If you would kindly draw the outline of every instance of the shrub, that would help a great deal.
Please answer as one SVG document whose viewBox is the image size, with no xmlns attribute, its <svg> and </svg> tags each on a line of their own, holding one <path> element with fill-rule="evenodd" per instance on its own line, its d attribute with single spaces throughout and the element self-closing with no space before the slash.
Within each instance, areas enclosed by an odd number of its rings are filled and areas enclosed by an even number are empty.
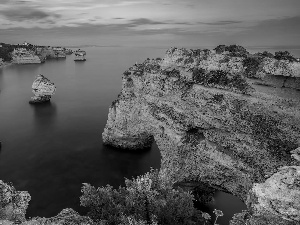
<svg viewBox="0 0 300 225">
<path fill-rule="evenodd" d="M 226 52 L 226 46 L 224 45 L 220 45 L 218 46 L 214 49 L 218 55 L 219 54 L 220 54 L 224 52 L 225 50 Z"/>
<path fill-rule="evenodd" d="M 174 190 L 171 184 L 166 177 L 166 176 L 156 170 L 151 170 L 150 172 L 131 180 L 127 179 L 125 181 L 126 187 L 119 187 L 119 189 L 114 189 L 110 186 L 97 188 L 85 183 L 82 189 L 83 194 L 80 199 L 81 205 L 89 208 L 89 212 L 88 214 L 95 222 L 99 223 L 104 220 L 109 224 L 119 224 L 124 223 L 124 220 L 130 223 L 130 221 L 137 221 L 139 222 L 134 224 L 185 224 L 203 224 L 205 220 L 201 216 L 200 211 L 196 210 L 193 205 L 193 196 L 189 192 L 185 192 L 181 189 Z"/>
<path fill-rule="evenodd" d="M 206 79 L 207 81 L 206 71 L 204 69 L 200 68 L 196 68 L 193 70 L 192 77 L 193 81 L 196 83 L 203 84 L 207 84 Z"/>
<path fill-rule="evenodd" d="M 219 85 L 224 87 L 233 88 L 237 89 L 238 90 L 244 94 L 246 94 L 250 89 L 251 88 L 246 81 L 241 75 L 230 75 L 228 72 L 220 70 L 213 70 L 207 73 L 204 69 L 200 68 L 201 69 L 195 68 L 193 71 L 192 78 L 195 83 L 201 84 L 207 86 L 212 86 Z"/>
<path fill-rule="evenodd" d="M 274 58 L 274 55 L 271 53 L 267 51 L 263 51 L 265 52 L 259 54 L 263 57 Z"/>
<path fill-rule="evenodd" d="M 257 58 L 253 57 L 248 57 L 250 58 L 245 58 L 243 61 L 243 66 L 246 67 L 245 72 L 245 76 L 250 78 L 255 77 L 256 74 L 259 68 L 260 62 L 261 61 Z"/>
<path fill-rule="evenodd" d="M 240 91 L 244 94 L 245 94 L 249 91 L 251 90 L 251 86 L 246 82 L 245 78 L 244 78 L 240 75 L 235 75 L 231 80 L 231 82 L 230 80 L 232 86 Z"/>
<path fill-rule="evenodd" d="M 2 47 L 0 47 L 0 58 L 2 58 L 4 62 L 7 61 L 11 61 L 12 59 L 11 54 L 14 48 L 12 45 L 1 43 Z"/>
<path fill-rule="evenodd" d="M 128 76 L 132 74 L 130 73 L 132 72 L 126 71 L 122 74 L 126 77 Z"/>
<path fill-rule="evenodd" d="M 224 45 L 220 45 L 218 46 L 214 49 L 218 55 L 219 54 L 220 54 L 224 52 L 224 51 L 228 51 L 230 53 L 229 55 L 233 57 L 245 57 L 249 54 L 247 50 L 244 47 L 236 45 L 232 45 L 228 46 Z"/>
<path fill-rule="evenodd" d="M 275 56 L 274 58 L 278 60 L 287 60 L 291 62 L 296 62 L 297 60 L 296 58 L 291 55 L 288 51 L 277 51 L 279 52 L 275 52 Z"/>
<path fill-rule="evenodd" d="M 228 73 L 224 71 L 220 70 L 213 70 L 211 71 L 210 71 L 208 75 L 209 75 L 207 81 L 208 84 L 216 84 L 224 86 L 227 86 L 230 82 L 230 80 L 227 75 Z"/>
</svg>

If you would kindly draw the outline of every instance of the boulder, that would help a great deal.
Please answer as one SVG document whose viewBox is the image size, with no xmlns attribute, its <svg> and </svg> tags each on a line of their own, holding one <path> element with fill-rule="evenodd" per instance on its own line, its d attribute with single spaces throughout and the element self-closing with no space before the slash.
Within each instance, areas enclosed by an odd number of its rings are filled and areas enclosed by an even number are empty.
<svg viewBox="0 0 300 225">
<path fill-rule="evenodd" d="M 37 76 L 32 85 L 32 87 L 34 95 L 29 102 L 29 103 L 34 104 L 42 103 L 50 101 L 51 96 L 55 93 L 56 89 L 56 88 L 54 85 L 54 83 L 51 83 L 50 80 L 41 74 Z"/>
</svg>

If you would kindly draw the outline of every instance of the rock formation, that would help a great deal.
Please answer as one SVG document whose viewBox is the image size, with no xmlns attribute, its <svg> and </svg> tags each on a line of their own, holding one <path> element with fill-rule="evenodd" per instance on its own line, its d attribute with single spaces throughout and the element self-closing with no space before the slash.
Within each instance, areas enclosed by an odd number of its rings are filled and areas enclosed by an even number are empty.
<svg viewBox="0 0 300 225">
<path fill-rule="evenodd" d="M 49 218 L 44 218 L 36 217 L 29 220 L 26 220 L 25 216 L 27 207 L 31 197 L 28 192 L 24 191 L 16 191 L 12 185 L 7 184 L 0 180 L 0 224 L 7 225 L 19 224 L 24 225 L 51 225 L 55 224 L 59 225 L 62 224 L 85 225 L 94 225 L 93 221 L 88 217 L 84 216 L 80 216 L 77 212 L 72 209 L 65 209 L 60 212 L 57 216 Z"/>
<path fill-rule="evenodd" d="M 252 225 L 274 224 L 279 225 L 295 225 L 299 224 L 300 218 L 300 166 L 287 166 L 278 169 L 278 172 L 273 175 L 263 183 L 259 184 L 254 184 L 248 195 L 247 202 L 248 210 L 242 213 L 236 214 L 230 224 L 233 225 L 239 225 L 243 224 Z"/>
<path fill-rule="evenodd" d="M 18 222 L 23 222 L 27 219 L 25 219 L 26 210 L 28 206 L 28 204 L 31 198 L 28 192 L 24 191 L 16 191 L 14 187 L 5 183 L 1 180 L 0 181 L 0 221 L 3 220 L 13 221 Z"/>
<path fill-rule="evenodd" d="M 55 93 L 56 88 L 54 85 L 54 83 L 51 83 L 49 79 L 40 74 L 40 75 L 37 76 L 32 85 L 33 92 L 35 96 L 31 97 L 31 99 L 29 103 L 34 104 L 38 103 L 42 103 L 50 101 L 51 96 Z"/>
<path fill-rule="evenodd" d="M 267 178 L 278 172 L 278 168 L 286 166 L 292 167 L 300 165 L 298 160 L 291 156 L 291 152 L 299 147 L 300 135 L 300 100 L 297 83 L 299 79 L 299 64 L 285 60 L 272 59 L 272 64 L 267 57 L 251 55 L 243 48 L 239 46 L 232 48 L 217 48 L 213 50 L 192 50 L 172 48 L 168 50 L 165 57 L 161 60 L 147 60 L 140 64 L 136 64 L 123 73 L 121 93 L 110 107 L 106 126 L 102 135 L 104 143 L 120 148 L 139 149 L 150 146 L 154 139 L 161 152 L 161 169 L 168 173 L 175 183 L 203 183 L 232 194 L 238 197 L 245 202 L 254 184 L 265 184 Z M 291 98 L 280 97 L 280 90 L 272 87 L 261 88 L 257 83 L 268 86 L 283 87 L 290 87 Z M 285 85 L 272 85 L 273 79 L 269 76 L 278 77 L 280 73 L 285 80 Z M 291 85 L 286 85 L 291 79 L 297 80 Z M 285 222 L 287 216 L 280 215 Z M 282 64 L 288 66 L 278 68 Z"/>
<path fill-rule="evenodd" d="M 266 211 L 266 213 L 270 213 L 273 215 L 278 216 L 287 220 L 296 222 L 300 220 L 300 166 L 286 166 L 278 169 L 279 171 L 266 180 L 263 184 L 254 184 L 254 185 L 250 192 L 248 203 L 251 207 L 255 214 L 258 213 L 259 215 Z"/>
</svg>

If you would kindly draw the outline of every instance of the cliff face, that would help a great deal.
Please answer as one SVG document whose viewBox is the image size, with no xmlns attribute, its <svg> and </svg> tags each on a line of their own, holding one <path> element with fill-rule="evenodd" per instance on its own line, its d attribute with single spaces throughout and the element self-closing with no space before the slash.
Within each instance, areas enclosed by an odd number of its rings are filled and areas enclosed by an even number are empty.
<svg viewBox="0 0 300 225">
<path fill-rule="evenodd" d="M 134 65 L 123 74 L 122 83 L 122 90 L 118 97 L 111 105 L 106 126 L 102 135 L 104 143 L 122 148 L 139 149 L 149 146 L 155 140 L 161 152 L 161 169 L 166 171 L 175 182 L 201 182 L 233 194 L 246 202 L 248 194 L 254 183 L 264 183 L 266 179 L 278 171 L 278 167 L 299 165 L 299 162 L 292 157 L 290 152 L 296 149 L 300 144 L 300 119 L 299 92 L 292 88 L 287 90 L 293 98 L 284 98 L 276 95 L 281 89 L 259 86 L 254 83 L 270 85 L 265 77 L 270 75 L 271 68 L 264 73 L 261 66 L 250 71 L 251 65 L 245 67 L 245 62 L 249 55 L 205 50 L 190 50 L 173 48 L 168 50 L 163 60 L 147 60 L 141 64 Z M 286 79 L 292 77 L 281 71 L 282 75 Z M 299 74 L 295 72 L 293 78 L 298 79 Z M 259 64 L 265 59 L 260 59 Z"/>
</svg>

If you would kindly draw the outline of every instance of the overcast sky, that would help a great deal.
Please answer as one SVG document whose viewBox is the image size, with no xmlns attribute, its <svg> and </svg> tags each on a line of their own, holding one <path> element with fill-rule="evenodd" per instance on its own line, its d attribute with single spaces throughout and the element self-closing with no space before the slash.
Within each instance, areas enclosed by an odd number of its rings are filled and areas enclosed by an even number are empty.
<svg viewBox="0 0 300 225">
<path fill-rule="evenodd" d="M 0 42 L 13 43 L 20 43 L 27 41 L 34 44 L 65 45 L 91 44 L 102 45 L 156 46 L 215 46 L 219 44 L 239 44 L 247 46 L 300 46 L 300 0 L 47 0 L 0 0 Z"/>
</svg>

